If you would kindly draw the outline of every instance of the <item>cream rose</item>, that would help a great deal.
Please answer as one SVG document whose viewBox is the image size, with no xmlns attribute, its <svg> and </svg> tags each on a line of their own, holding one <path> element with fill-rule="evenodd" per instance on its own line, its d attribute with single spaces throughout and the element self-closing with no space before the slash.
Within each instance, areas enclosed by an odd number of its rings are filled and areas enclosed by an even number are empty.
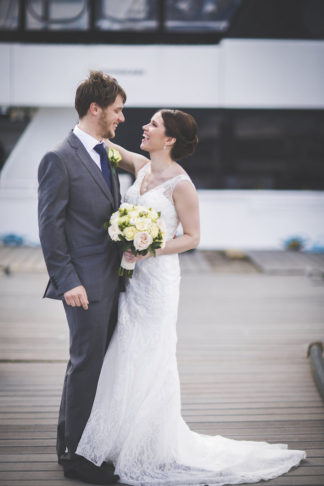
<svg viewBox="0 0 324 486">
<path fill-rule="evenodd" d="M 126 215 L 121 217 L 116 220 L 116 224 L 117 222 L 119 227 L 123 226 L 126 227 L 129 223 L 130 218 Z M 121 229 L 123 229 L 122 227 Z"/>
<path fill-rule="evenodd" d="M 144 217 L 140 217 L 136 219 L 136 223 L 135 224 L 136 228 L 140 231 L 143 231 L 148 230 L 150 223 L 151 223 L 149 219 Z"/>
<path fill-rule="evenodd" d="M 133 227 L 127 227 L 123 230 L 123 234 L 128 241 L 132 241 L 134 238 L 137 232 L 135 228 Z"/>
<path fill-rule="evenodd" d="M 151 235 L 149 233 L 145 232 L 139 232 L 135 235 L 134 240 L 134 246 L 136 250 L 140 251 L 145 250 L 149 247 L 153 240 Z"/>
<path fill-rule="evenodd" d="M 159 232 L 159 228 L 158 227 L 155 223 L 151 223 L 149 226 L 149 232 L 151 235 L 153 239 L 157 237 Z"/>
</svg>

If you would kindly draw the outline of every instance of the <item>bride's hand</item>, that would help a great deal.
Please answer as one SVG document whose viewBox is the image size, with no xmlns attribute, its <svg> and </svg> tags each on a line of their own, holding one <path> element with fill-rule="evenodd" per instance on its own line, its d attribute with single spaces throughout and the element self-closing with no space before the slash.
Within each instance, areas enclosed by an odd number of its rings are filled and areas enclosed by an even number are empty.
<svg viewBox="0 0 324 486">
<path fill-rule="evenodd" d="M 139 255 L 135 257 L 136 261 L 141 261 L 141 260 L 149 258 L 151 256 L 149 252 L 144 256 L 143 255 Z"/>
<path fill-rule="evenodd" d="M 136 262 L 136 258 L 131 251 L 125 251 L 123 254 L 123 256 L 128 263 L 131 263 Z"/>
<path fill-rule="evenodd" d="M 125 251 L 123 254 L 126 260 L 126 261 L 130 263 L 139 261 L 147 258 L 150 257 L 150 253 L 148 252 L 145 256 L 141 255 L 134 256 L 132 252 L 130 251 Z"/>
</svg>

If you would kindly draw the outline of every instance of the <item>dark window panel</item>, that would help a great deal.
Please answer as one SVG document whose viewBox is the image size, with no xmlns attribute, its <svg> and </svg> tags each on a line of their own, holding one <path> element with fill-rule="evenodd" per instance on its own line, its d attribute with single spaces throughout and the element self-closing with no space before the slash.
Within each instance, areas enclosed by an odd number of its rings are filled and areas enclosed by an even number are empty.
<svg viewBox="0 0 324 486">
<path fill-rule="evenodd" d="M 200 109 L 182 108 L 196 118 L 199 128 L 199 141 L 195 155 L 180 162 L 189 173 L 198 188 L 205 189 L 251 189 L 324 190 L 324 110 L 246 110 Z M 156 110 L 128 108 L 125 112 L 126 116 L 126 124 L 120 126 L 117 135 L 117 142 L 138 153 L 142 132 L 141 128 Z"/>
<path fill-rule="evenodd" d="M 324 0 L 155 0 L 0 0 L 0 42 L 68 43 L 141 44 L 216 44 L 223 38 L 241 38 L 296 39 L 324 39 Z"/>
<path fill-rule="evenodd" d="M 89 19 L 88 4 L 87 0 L 26 0 L 26 30 L 87 30 L 89 23 Z"/>
<path fill-rule="evenodd" d="M 324 110 L 238 110 L 181 108 L 193 115 L 197 121 L 199 129 L 199 144 L 194 155 L 180 162 L 188 172 L 199 189 L 270 189 L 293 190 L 324 190 Z M 3 110 L 0 116 L 0 166 L 9 154 L 22 131 L 28 124 L 32 111 L 25 108 L 11 108 Z M 115 141 L 131 150 L 141 153 L 140 146 L 142 135 L 142 127 L 151 117 L 158 108 L 125 108 L 126 123 L 119 126 Z"/>
<path fill-rule="evenodd" d="M 229 28 L 232 17 L 240 5 L 242 0 L 203 0 L 199 1 L 195 0 L 167 0 L 166 5 L 166 29 L 173 31 L 184 31 L 188 32 L 207 31 L 225 32 Z"/>
<path fill-rule="evenodd" d="M 159 27 L 158 12 L 158 0 L 101 0 L 96 2 L 96 14 L 95 27 L 101 30 L 116 31 L 138 31 L 155 30 Z"/>
<path fill-rule="evenodd" d="M 14 30 L 18 28 L 18 0 L 2 0 L 0 3 L 0 30 Z"/>
</svg>

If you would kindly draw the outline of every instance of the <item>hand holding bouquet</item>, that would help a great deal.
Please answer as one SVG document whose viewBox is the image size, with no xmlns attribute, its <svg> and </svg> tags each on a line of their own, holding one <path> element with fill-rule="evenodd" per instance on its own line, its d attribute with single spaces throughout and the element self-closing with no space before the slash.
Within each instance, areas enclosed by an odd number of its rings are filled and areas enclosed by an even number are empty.
<svg viewBox="0 0 324 486">
<path fill-rule="evenodd" d="M 149 251 L 152 256 L 156 256 L 156 249 L 165 247 L 165 232 L 166 230 L 164 222 L 161 218 L 161 213 L 151 208 L 124 203 L 120 206 L 119 210 L 112 214 L 109 222 L 105 224 L 105 228 L 108 229 L 108 234 L 112 241 L 120 242 L 124 251 L 131 251 L 134 256 L 141 255 L 145 256 Z M 123 256 L 119 271 L 119 275 L 124 275 L 131 278 L 135 267 L 135 262 L 128 262 Z"/>
</svg>

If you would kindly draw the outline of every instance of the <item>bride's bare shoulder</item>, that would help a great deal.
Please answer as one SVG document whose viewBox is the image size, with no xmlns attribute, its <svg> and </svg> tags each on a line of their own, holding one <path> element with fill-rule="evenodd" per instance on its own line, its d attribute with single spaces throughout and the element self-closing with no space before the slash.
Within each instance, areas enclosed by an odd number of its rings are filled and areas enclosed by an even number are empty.
<svg viewBox="0 0 324 486">
<path fill-rule="evenodd" d="M 139 160 L 138 161 L 135 168 L 135 178 L 137 177 L 139 172 L 146 166 L 150 164 L 150 160 L 143 157 L 143 159 Z"/>
<path fill-rule="evenodd" d="M 175 169 L 174 170 L 174 174 L 175 176 L 180 175 L 185 175 L 189 177 L 188 173 L 185 170 L 179 163 L 176 163 Z"/>
</svg>

